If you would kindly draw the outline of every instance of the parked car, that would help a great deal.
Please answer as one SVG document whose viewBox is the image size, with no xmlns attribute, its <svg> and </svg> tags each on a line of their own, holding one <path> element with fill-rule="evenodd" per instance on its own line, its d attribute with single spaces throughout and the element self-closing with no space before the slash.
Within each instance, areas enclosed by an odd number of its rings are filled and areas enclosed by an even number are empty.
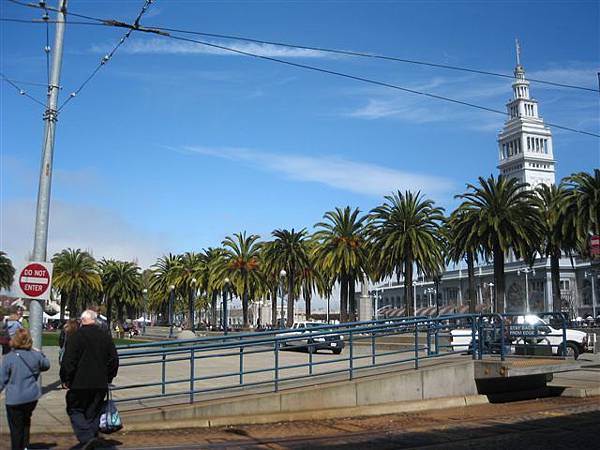
<svg viewBox="0 0 600 450">
<path fill-rule="evenodd" d="M 330 350 L 335 354 L 340 354 L 345 346 L 343 335 L 340 334 L 331 329 L 323 328 L 324 324 L 316 322 L 296 322 L 291 328 L 292 331 L 277 334 L 276 337 L 290 338 L 281 341 L 284 347 L 302 348 L 306 348 L 308 352 L 313 353 L 323 349 Z"/>
<path fill-rule="evenodd" d="M 566 354 L 563 350 L 562 346 L 563 340 L 562 329 L 557 329 L 553 327 L 545 320 L 535 315 L 528 315 L 524 316 L 516 316 L 506 331 L 510 345 L 512 346 L 511 351 L 513 351 L 515 346 L 529 344 L 540 346 L 549 346 L 553 355 L 564 356 L 575 359 L 588 350 L 588 338 L 586 333 L 582 331 L 566 328 Z M 451 331 L 451 345 L 453 351 L 468 351 L 471 345 L 472 337 L 472 330 L 468 329 L 455 329 Z M 523 336 L 525 330 L 531 330 L 530 336 Z M 479 338 L 476 332 L 475 339 Z"/>
</svg>

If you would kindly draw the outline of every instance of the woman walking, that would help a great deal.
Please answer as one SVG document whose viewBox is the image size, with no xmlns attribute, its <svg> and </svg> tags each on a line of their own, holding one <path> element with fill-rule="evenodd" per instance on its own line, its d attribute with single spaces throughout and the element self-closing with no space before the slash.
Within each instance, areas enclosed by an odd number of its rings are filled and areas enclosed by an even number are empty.
<svg viewBox="0 0 600 450">
<path fill-rule="evenodd" d="M 12 450 L 23 450 L 29 445 L 29 434 L 32 414 L 41 395 L 41 390 L 38 380 L 40 373 L 50 368 L 50 362 L 44 354 L 32 348 L 32 339 L 28 329 L 18 329 L 10 341 L 11 352 L 4 356 L 0 370 L 0 393 L 6 388 L 5 402 L 7 413 L 7 418 L 11 435 Z"/>
</svg>

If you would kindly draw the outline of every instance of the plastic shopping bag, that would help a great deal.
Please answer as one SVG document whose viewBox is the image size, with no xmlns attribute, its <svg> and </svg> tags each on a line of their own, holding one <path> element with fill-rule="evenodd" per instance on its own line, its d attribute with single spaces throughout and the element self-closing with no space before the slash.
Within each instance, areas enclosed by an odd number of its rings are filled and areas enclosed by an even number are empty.
<svg viewBox="0 0 600 450">
<path fill-rule="evenodd" d="M 108 434 L 113 433 L 119 431 L 123 427 L 119 412 L 114 402 L 113 402 L 111 394 L 109 389 L 107 401 L 105 403 L 103 412 L 100 418 L 99 430 L 101 433 Z"/>
</svg>

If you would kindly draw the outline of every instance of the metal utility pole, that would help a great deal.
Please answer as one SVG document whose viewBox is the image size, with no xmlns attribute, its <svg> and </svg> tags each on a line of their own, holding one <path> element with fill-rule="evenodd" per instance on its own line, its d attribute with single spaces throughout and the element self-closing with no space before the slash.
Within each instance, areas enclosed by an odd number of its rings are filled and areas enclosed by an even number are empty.
<svg viewBox="0 0 600 450">
<path fill-rule="evenodd" d="M 67 0 L 59 0 L 54 48 L 52 59 L 52 66 L 50 82 L 48 89 L 47 107 L 44 116 L 45 125 L 42 152 L 38 193 L 33 252 L 32 261 L 46 261 L 49 211 L 53 155 L 57 117 L 58 98 L 62 60 L 64 34 L 66 22 L 66 16 Z M 30 325 L 34 348 L 42 349 L 42 338 L 43 308 L 41 303 L 36 300 L 31 300 L 30 307 Z"/>
</svg>

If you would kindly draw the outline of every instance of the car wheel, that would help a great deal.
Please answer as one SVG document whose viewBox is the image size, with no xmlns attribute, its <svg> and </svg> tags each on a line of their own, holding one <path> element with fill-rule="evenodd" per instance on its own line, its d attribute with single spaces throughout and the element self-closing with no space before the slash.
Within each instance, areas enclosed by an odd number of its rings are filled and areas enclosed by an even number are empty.
<svg viewBox="0 0 600 450">
<path fill-rule="evenodd" d="M 339 355 L 340 353 L 341 355 L 342 349 L 333 349 L 332 352 L 333 350 L 333 354 Z"/>
<path fill-rule="evenodd" d="M 567 342 L 566 347 L 566 355 L 563 351 L 561 347 L 561 355 L 565 357 L 566 359 L 570 359 L 577 360 L 579 355 L 579 350 L 576 344 L 575 344 L 571 342 Z"/>
</svg>

